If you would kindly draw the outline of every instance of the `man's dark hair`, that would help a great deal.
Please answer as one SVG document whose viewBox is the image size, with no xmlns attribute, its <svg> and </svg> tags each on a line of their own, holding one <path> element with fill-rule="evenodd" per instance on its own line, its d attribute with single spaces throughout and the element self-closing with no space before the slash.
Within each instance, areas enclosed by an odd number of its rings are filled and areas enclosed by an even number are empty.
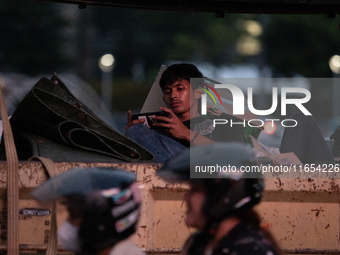
<svg viewBox="0 0 340 255">
<path fill-rule="evenodd" d="M 167 68 L 163 73 L 159 83 L 162 90 L 163 90 L 165 86 L 170 85 L 177 81 L 185 80 L 189 82 L 190 84 L 190 78 L 201 78 L 205 77 L 203 75 L 198 69 L 195 65 L 191 64 L 181 63 L 183 64 L 174 64 L 168 67 Z M 197 89 L 195 88 L 193 87 L 193 89 Z"/>
</svg>

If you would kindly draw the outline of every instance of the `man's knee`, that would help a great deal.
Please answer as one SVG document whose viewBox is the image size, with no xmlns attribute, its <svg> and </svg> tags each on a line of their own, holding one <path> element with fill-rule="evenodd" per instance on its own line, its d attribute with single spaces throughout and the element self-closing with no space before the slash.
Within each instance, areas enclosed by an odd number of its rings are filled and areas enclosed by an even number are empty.
<svg viewBox="0 0 340 255">
<path fill-rule="evenodd" d="M 128 129 L 127 129 L 125 134 L 128 138 L 129 137 L 141 135 L 141 133 L 143 133 L 147 132 L 149 128 L 143 124 L 137 124 L 132 126 Z"/>
<path fill-rule="evenodd" d="M 142 131 L 149 129 L 146 125 L 142 124 L 138 124 L 131 126 L 127 131 L 127 132 Z"/>
</svg>

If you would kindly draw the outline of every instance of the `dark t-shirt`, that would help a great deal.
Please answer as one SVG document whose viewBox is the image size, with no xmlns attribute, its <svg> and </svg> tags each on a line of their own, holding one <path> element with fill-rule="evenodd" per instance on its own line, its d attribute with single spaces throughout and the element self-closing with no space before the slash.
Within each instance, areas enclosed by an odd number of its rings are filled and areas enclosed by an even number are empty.
<svg viewBox="0 0 340 255">
<path fill-rule="evenodd" d="M 242 255 L 277 255 L 278 253 L 272 244 L 259 228 L 255 227 L 251 224 L 245 222 L 241 222 L 235 227 L 226 235 L 222 238 L 216 247 L 212 251 L 211 255 L 223 255 L 233 254 Z M 205 237 L 200 233 L 196 233 L 190 237 L 184 246 L 184 249 L 191 250 L 189 246 L 199 247 L 201 242 L 200 240 Z M 205 252 L 196 249 L 195 255 L 202 254 Z M 204 251 L 205 246 L 201 246 Z"/>
<path fill-rule="evenodd" d="M 219 116 L 212 115 L 204 116 L 197 117 L 183 122 L 186 127 L 197 133 L 198 131 L 202 135 L 214 141 L 219 142 L 242 142 L 246 143 L 245 137 L 242 129 L 242 125 L 238 124 L 233 124 L 231 127 L 231 119 L 233 123 L 239 123 L 242 121 L 228 114 L 227 114 L 223 113 Z M 221 119 L 229 121 L 225 124 L 216 124 L 214 128 L 213 119 Z M 223 123 L 223 121 L 219 121 L 219 123 Z"/>
</svg>

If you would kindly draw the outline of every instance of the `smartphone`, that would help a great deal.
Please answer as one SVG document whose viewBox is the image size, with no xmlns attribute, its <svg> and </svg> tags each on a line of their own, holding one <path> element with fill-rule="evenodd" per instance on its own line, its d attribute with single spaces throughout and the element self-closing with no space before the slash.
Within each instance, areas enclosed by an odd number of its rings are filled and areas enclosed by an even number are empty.
<svg viewBox="0 0 340 255">
<path fill-rule="evenodd" d="M 153 127 L 152 124 L 157 122 L 161 123 L 161 121 L 154 120 L 153 117 L 156 116 L 164 116 L 168 118 L 170 118 L 170 114 L 164 111 L 159 111 L 155 112 L 150 112 L 137 114 L 133 114 L 131 117 L 131 119 L 132 121 L 138 119 L 145 119 L 144 123 L 142 123 L 152 129 L 157 127 Z"/>
</svg>

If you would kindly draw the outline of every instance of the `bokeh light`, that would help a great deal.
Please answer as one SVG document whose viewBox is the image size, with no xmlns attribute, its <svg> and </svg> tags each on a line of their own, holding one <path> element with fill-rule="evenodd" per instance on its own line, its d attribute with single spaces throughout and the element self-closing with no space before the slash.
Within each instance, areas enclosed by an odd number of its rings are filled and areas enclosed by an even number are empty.
<svg viewBox="0 0 340 255">
<path fill-rule="evenodd" d="M 271 135 L 275 133 L 277 129 L 277 126 L 275 122 L 273 121 L 267 121 L 266 123 L 265 121 L 263 128 L 264 126 L 264 132 L 269 135 Z"/>
</svg>

